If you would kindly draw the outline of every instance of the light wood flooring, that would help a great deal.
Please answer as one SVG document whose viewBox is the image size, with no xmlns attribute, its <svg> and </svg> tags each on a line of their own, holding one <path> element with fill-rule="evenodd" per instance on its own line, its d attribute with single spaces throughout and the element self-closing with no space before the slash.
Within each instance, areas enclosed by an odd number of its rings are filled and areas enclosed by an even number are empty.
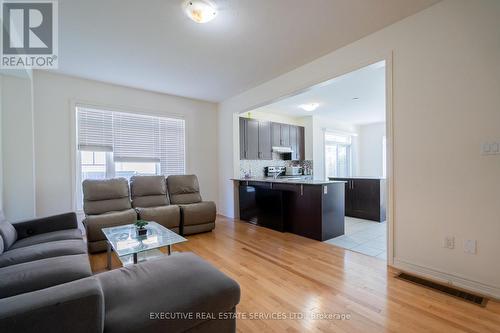
<svg viewBox="0 0 500 333">
<path fill-rule="evenodd" d="M 237 321 L 238 332 L 437 332 L 500 332 L 500 303 L 489 301 L 485 309 L 395 278 L 396 270 L 387 267 L 384 261 L 327 244 L 287 233 L 282 233 L 235 220 L 219 217 L 214 232 L 188 236 L 188 242 L 174 246 L 174 251 L 191 251 L 204 258 L 240 284 L 242 293 L 237 311 L 246 316 L 274 313 L 278 316 L 287 316 L 285 320 L 277 319 L 257 320 L 241 319 Z M 91 255 L 92 268 L 96 273 L 105 269 L 106 258 L 104 254 Z M 345 320 L 312 318 L 321 314 L 346 314 L 349 318 Z M 120 267 L 118 259 L 113 257 L 113 267 Z"/>
</svg>

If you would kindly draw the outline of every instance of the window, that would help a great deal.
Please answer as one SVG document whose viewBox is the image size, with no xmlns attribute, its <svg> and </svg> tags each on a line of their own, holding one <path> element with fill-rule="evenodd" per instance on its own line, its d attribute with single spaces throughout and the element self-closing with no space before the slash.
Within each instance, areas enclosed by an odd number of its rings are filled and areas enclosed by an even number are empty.
<svg viewBox="0 0 500 333">
<path fill-rule="evenodd" d="M 185 173 L 185 121 L 181 119 L 148 116 L 137 114 L 101 110 L 83 107 L 77 107 L 77 141 L 78 145 L 77 164 L 77 208 L 82 209 L 82 196 L 81 182 L 86 179 L 101 179 L 117 177 L 129 178 L 137 174 L 151 175 L 158 174 L 168 175 Z"/>
<path fill-rule="evenodd" d="M 326 177 L 348 177 L 351 173 L 351 136 L 340 134 L 333 132 L 325 131 L 324 137 L 325 147 L 325 173 Z"/>
<path fill-rule="evenodd" d="M 99 152 L 81 151 L 80 155 L 82 179 L 102 179 L 106 178 L 106 152 Z"/>
</svg>

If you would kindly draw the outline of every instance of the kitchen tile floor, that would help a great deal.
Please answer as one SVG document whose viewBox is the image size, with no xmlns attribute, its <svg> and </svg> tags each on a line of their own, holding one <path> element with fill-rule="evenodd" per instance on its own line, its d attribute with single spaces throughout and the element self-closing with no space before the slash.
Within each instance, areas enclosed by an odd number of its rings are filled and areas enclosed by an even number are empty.
<svg viewBox="0 0 500 333">
<path fill-rule="evenodd" d="M 386 245 L 387 247 L 387 223 L 382 221 L 382 223 L 360 219 L 349 217 L 345 217 L 345 234 L 341 236 L 325 241 L 324 242 L 367 255 L 386 260 L 387 254 Z"/>
</svg>

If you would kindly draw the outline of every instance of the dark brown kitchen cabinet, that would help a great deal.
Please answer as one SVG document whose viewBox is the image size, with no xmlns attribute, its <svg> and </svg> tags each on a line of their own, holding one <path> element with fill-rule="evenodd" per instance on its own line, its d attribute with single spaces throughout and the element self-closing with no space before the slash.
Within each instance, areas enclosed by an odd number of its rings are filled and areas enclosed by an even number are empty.
<svg viewBox="0 0 500 333">
<path fill-rule="evenodd" d="M 272 160 L 272 156 L 271 135 L 271 123 L 267 121 L 259 121 L 259 141 L 258 145 L 259 149 L 258 156 L 259 159 L 268 160 Z"/>
<path fill-rule="evenodd" d="M 259 158 L 259 123 L 257 120 L 247 119 L 245 122 L 245 136 L 246 134 L 245 143 L 245 152 L 246 159 L 255 160 Z"/>
<path fill-rule="evenodd" d="M 281 141 L 282 143 L 281 136 L 281 124 L 272 122 L 274 123 L 271 123 L 271 129 L 272 145 L 273 147 L 277 147 L 281 146 Z"/>
<path fill-rule="evenodd" d="M 272 131 L 272 144 L 273 146 L 282 147 L 291 147 L 290 140 L 290 128 L 293 126 L 286 124 L 276 123 L 272 123 L 271 127 Z"/>
<path fill-rule="evenodd" d="M 304 160 L 305 148 L 305 131 L 304 127 L 278 123 L 245 118 L 239 118 L 240 132 L 240 159 L 255 160 L 259 159 L 264 160 L 272 160 L 273 156 L 272 147 L 290 147 L 293 152 L 289 154 L 288 159 L 297 160 Z"/>
<path fill-rule="evenodd" d="M 241 118 L 240 116 L 239 121 L 239 137 L 240 155 L 240 159 L 246 159 L 246 134 L 245 132 L 246 122 L 245 118 Z"/>
<path fill-rule="evenodd" d="M 304 127 L 298 126 L 290 126 L 290 144 L 292 151 L 292 160 L 304 160 L 305 147 L 304 140 Z"/>
<path fill-rule="evenodd" d="M 269 122 L 254 120 L 255 119 L 240 118 L 240 158 L 250 160 L 265 159 L 272 160 L 271 133 L 271 123 Z"/>
<path fill-rule="evenodd" d="M 385 179 L 369 178 L 342 178 L 330 177 L 330 180 L 337 180 L 346 181 L 345 188 L 345 215 L 352 217 L 382 222 L 386 220 L 386 183 Z"/>
<path fill-rule="evenodd" d="M 289 232 L 320 241 L 324 241 L 344 234 L 344 194 L 343 183 L 311 184 L 299 184 L 276 182 L 238 181 L 239 191 L 239 211 L 240 219 L 279 231 Z"/>
<path fill-rule="evenodd" d="M 281 124 L 280 126 L 281 134 L 281 146 L 284 147 L 290 147 L 290 125 L 285 124 Z"/>
</svg>

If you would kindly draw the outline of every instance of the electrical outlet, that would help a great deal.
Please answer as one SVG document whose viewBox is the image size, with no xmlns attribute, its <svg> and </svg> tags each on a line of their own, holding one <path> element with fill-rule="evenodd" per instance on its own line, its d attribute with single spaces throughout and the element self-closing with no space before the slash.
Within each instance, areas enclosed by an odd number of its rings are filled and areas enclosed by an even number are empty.
<svg viewBox="0 0 500 333">
<path fill-rule="evenodd" d="M 444 238 L 443 243 L 443 247 L 446 248 L 450 249 L 454 249 L 455 241 L 455 240 L 454 236 L 448 236 Z"/>
<path fill-rule="evenodd" d="M 477 250 L 477 241 L 475 240 L 465 240 L 464 243 L 464 252 L 470 254 L 476 254 Z"/>
</svg>

